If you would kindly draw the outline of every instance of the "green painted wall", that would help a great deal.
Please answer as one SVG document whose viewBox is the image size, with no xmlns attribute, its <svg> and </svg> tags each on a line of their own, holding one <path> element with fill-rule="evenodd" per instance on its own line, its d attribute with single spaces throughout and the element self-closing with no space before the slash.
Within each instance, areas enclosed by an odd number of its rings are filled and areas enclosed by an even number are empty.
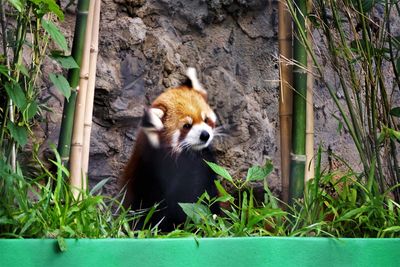
<svg viewBox="0 0 400 267">
<path fill-rule="evenodd" d="M 56 240 L 29 239 L 25 240 L 0 240 L 0 266 L 4 267 L 21 266 L 25 267 L 32 266 L 74 266 L 147 266 L 151 267 L 164 266 L 178 267 L 199 266 L 205 267 L 214 266 L 324 266 L 400 266 L 400 239 L 341 239 L 319 238 L 263 238 L 221 238 L 217 239 L 209 238 L 196 240 L 192 238 L 178 239 L 91 239 L 67 240 L 68 247 L 66 252 L 60 252 Z"/>
</svg>

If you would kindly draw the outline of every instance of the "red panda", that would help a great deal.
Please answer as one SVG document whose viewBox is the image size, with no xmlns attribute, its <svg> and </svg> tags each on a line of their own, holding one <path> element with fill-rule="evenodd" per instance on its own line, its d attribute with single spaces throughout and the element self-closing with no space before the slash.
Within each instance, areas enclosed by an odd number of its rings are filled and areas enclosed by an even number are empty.
<svg viewBox="0 0 400 267">
<path fill-rule="evenodd" d="M 216 116 L 214 112 L 207 103 L 207 94 L 198 80 L 195 68 L 188 68 L 187 72 L 188 82 L 176 88 L 169 89 L 157 97 L 142 117 L 141 127 L 139 131 L 133 153 L 120 180 L 120 186 L 125 186 L 126 190 L 124 205 L 134 210 L 150 208 L 156 203 L 160 203 L 158 212 L 154 213 L 150 221 L 153 227 L 156 223 L 161 231 L 170 231 L 180 224 L 185 222 L 186 217 L 178 203 L 196 202 L 201 195 L 206 191 L 212 198 L 218 194 L 214 183 L 216 176 L 203 160 L 215 161 L 210 145 L 215 134 Z M 210 208 L 214 214 L 219 213 L 219 207 L 215 205 Z M 143 222 L 139 222 L 139 227 L 143 226 Z"/>
</svg>

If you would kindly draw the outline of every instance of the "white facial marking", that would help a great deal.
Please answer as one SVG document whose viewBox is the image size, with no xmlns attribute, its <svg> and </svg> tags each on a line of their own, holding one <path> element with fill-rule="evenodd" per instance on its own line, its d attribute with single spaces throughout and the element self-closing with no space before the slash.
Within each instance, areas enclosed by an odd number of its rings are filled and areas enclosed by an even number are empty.
<svg viewBox="0 0 400 267">
<path fill-rule="evenodd" d="M 148 112 L 150 117 L 150 121 L 154 126 L 155 130 L 160 130 L 164 128 L 163 124 L 161 120 L 164 115 L 164 113 L 161 109 L 155 108 L 150 108 Z"/>
<path fill-rule="evenodd" d="M 180 132 L 181 131 L 177 130 L 173 133 L 171 140 L 171 147 L 174 149 L 178 149 L 178 142 L 180 134 Z"/>
<path fill-rule="evenodd" d="M 192 124 L 193 123 L 193 119 L 190 117 L 188 115 L 185 119 L 185 122 L 189 124 Z"/>
<path fill-rule="evenodd" d="M 189 67 L 186 72 L 187 77 L 191 80 L 193 88 L 194 89 L 198 91 L 203 94 L 207 94 L 203 87 L 199 81 L 197 77 L 196 69 L 192 67 Z"/>
<path fill-rule="evenodd" d="M 190 130 L 185 138 L 182 142 L 190 145 L 191 148 L 195 150 L 200 150 L 205 148 L 208 147 L 212 140 L 214 136 L 213 130 L 210 126 L 203 122 L 200 124 L 195 124 Z M 200 136 L 203 131 L 206 131 L 209 135 L 209 139 L 205 142 L 201 141 Z"/>
<path fill-rule="evenodd" d="M 155 148 L 159 148 L 160 144 L 160 142 L 158 134 L 156 132 L 144 129 L 144 131 L 151 145 Z"/>
<path fill-rule="evenodd" d="M 206 119 L 206 115 L 204 111 L 203 112 L 202 110 L 201 115 L 203 121 Z"/>
<path fill-rule="evenodd" d="M 208 114 L 208 118 L 214 122 L 215 124 L 217 119 L 217 118 L 215 113 L 212 111 Z"/>
</svg>

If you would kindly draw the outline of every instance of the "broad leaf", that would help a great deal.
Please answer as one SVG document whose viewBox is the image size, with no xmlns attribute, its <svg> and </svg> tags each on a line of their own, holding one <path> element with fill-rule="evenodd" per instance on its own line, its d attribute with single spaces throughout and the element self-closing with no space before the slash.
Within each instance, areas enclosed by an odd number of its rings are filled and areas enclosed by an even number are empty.
<svg viewBox="0 0 400 267">
<path fill-rule="evenodd" d="M 26 97 L 21 87 L 18 83 L 7 83 L 5 84 L 5 88 L 6 90 L 8 95 L 18 108 L 21 110 L 25 107 L 27 100 L 26 102 Z"/>
<path fill-rule="evenodd" d="M 209 209 L 204 205 L 197 203 L 178 203 L 179 205 L 187 216 L 188 217 L 195 223 L 198 224 L 202 221 L 202 219 L 208 217 L 206 216 L 211 215 L 211 213 Z"/>
<path fill-rule="evenodd" d="M 58 28 L 53 22 L 43 19 L 42 20 L 42 25 L 45 30 L 57 44 L 62 50 L 67 51 L 68 49 L 67 41 L 66 40 L 64 36 Z"/>
<path fill-rule="evenodd" d="M 249 169 L 247 174 L 246 181 L 258 181 L 262 180 L 272 172 L 273 168 L 273 166 L 271 162 L 269 161 L 267 161 L 265 165 L 266 166 L 254 166 Z"/>
<path fill-rule="evenodd" d="M 71 94 L 71 88 L 68 82 L 64 76 L 51 73 L 49 76 L 50 79 L 53 83 L 60 91 L 65 97 L 68 101 Z"/>
<path fill-rule="evenodd" d="M 16 125 L 10 121 L 7 124 L 7 128 L 9 131 L 13 139 L 22 147 L 27 143 L 27 131 L 26 127 Z"/>
<path fill-rule="evenodd" d="M 232 182 L 234 181 L 230 175 L 227 170 L 220 166 L 216 164 L 211 162 L 205 161 L 210 168 L 217 174 L 229 181 Z"/>
</svg>

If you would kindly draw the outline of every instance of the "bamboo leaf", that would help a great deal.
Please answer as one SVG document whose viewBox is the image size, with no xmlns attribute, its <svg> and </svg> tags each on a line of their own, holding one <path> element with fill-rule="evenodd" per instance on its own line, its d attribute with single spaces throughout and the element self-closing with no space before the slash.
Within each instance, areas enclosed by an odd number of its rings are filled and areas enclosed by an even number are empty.
<svg viewBox="0 0 400 267">
<path fill-rule="evenodd" d="M 355 39 L 357 40 L 353 40 L 350 44 L 351 49 L 355 52 L 362 56 L 366 55 L 365 54 L 365 51 L 370 51 L 373 53 L 375 49 L 375 48 L 371 42 L 367 40 L 361 39 Z"/>
<path fill-rule="evenodd" d="M 368 210 L 368 207 L 364 206 L 361 206 L 363 207 L 353 209 L 349 211 L 340 217 L 338 220 L 339 221 L 350 220 L 348 219 L 356 218 L 363 213 Z"/>
<path fill-rule="evenodd" d="M 51 73 L 49 76 L 50 79 L 53 83 L 60 91 L 65 97 L 68 100 L 71 94 L 71 88 L 67 80 L 64 76 Z"/>
<path fill-rule="evenodd" d="M 9 77 L 9 68 L 8 70 L 7 66 L 0 64 L 0 74 L 5 75 L 3 76 Z"/>
<path fill-rule="evenodd" d="M 53 22 L 43 19 L 42 20 L 42 25 L 45 30 L 63 51 L 68 51 L 68 47 L 67 42 L 64 36 L 58 28 Z"/>
<path fill-rule="evenodd" d="M 76 62 L 72 56 L 64 56 L 57 53 L 55 53 L 50 56 L 59 63 L 63 68 L 68 69 L 74 69 L 79 68 L 79 66 Z"/>
<path fill-rule="evenodd" d="M 22 110 L 26 104 L 26 99 L 25 94 L 22 89 L 20 85 L 17 83 L 7 83 L 5 84 L 5 88 L 6 90 L 8 95 L 19 109 Z"/>
<path fill-rule="evenodd" d="M 361 7 L 359 4 L 359 0 L 352 0 L 352 2 L 354 6 L 357 10 L 363 14 L 364 13 L 370 12 L 376 3 L 376 1 L 374 0 L 361 0 Z"/>
<path fill-rule="evenodd" d="M 90 195 L 94 195 L 96 192 L 100 191 L 103 187 L 109 180 L 109 178 L 107 178 L 102 180 L 94 186 L 90 192 Z"/>
<path fill-rule="evenodd" d="M 21 13 L 23 9 L 24 5 L 23 1 L 19 0 L 8 0 L 8 2 L 10 2 L 18 11 L 19 12 Z"/>
<path fill-rule="evenodd" d="M 390 111 L 390 115 L 397 117 L 400 117 L 400 107 L 394 107 L 396 108 L 392 108 Z"/>
<path fill-rule="evenodd" d="M 38 106 L 36 102 L 30 102 L 32 103 L 28 103 L 25 109 L 24 114 L 24 119 L 27 121 L 31 120 L 36 114 L 38 109 Z"/>
<path fill-rule="evenodd" d="M 29 77 L 29 73 L 26 67 L 22 64 L 17 64 L 16 67 L 17 70 L 21 72 L 24 76 Z"/>
<path fill-rule="evenodd" d="M 233 182 L 233 178 L 230 175 L 227 170 L 220 166 L 214 163 L 210 162 L 209 162 L 205 160 L 206 164 L 217 174 L 229 181 L 232 182 Z"/>
<path fill-rule="evenodd" d="M 400 226 L 392 226 L 390 227 L 389 227 L 383 230 L 383 232 L 399 232 L 400 230 Z"/>
<path fill-rule="evenodd" d="M 390 128 L 386 128 L 388 132 L 389 137 L 391 138 L 398 139 L 396 140 L 400 141 L 400 131 L 396 131 L 396 130 Z"/>
<path fill-rule="evenodd" d="M 40 9 L 40 15 L 42 16 L 49 12 L 51 12 L 55 14 L 60 20 L 64 20 L 64 15 L 61 9 L 57 3 L 56 4 L 55 0 L 28 0 L 32 3 L 36 4 Z"/>
<path fill-rule="evenodd" d="M 16 125 L 10 121 L 8 121 L 7 125 L 7 129 L 8 129 L 13 139 L 22 147 L 27 143 L 27 132 L 26 127 Z"/>
</svg>

